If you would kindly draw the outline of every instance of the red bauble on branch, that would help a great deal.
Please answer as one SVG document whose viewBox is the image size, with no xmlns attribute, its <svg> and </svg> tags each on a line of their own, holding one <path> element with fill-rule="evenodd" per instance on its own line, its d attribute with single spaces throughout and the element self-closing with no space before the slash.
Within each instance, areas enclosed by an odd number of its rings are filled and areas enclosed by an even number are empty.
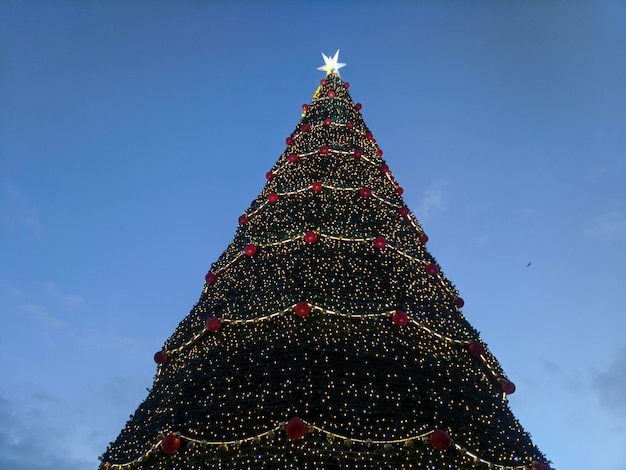
<svg viewBox="0 0 626 470">
<path fill-rule="evenodd" d="M 268 181 L 272 180 L 274 175 L 273 172 L 270 171 L 266 173 L 266 178 Z"/>
<path fill-rule="evenodd" d="M 463 307 L 465 303 L 463 298 L 459 297 L 458 297 L 454 299 L 454 303 L 456 307 L 460 309 L 461 308 Z"/>
<path fill-rule="evenodd" d="M 307 243 L 315 243 L 317 240 L 318 236 L 316 232 L 312 231 L 309 231 L 305 233 L 304 238 Z"/>
<path fill-rule="evenodd" d="M 167 354 L 163 351 L 158 351 L 158 352 L 154 354 L 154 360 L 157 364 L 161 365 L 165 364 L 168 360 L 169 358 Z"/>
<path fill-rule="evenodd" d="M 376 150 L 376 154 L 380 157 L 382 157 L 384 152 L 383 151 L 383 150 L 379 148 L 379 149 Z"/>
<path fill-rule="evenodd" d="M 286 423 L 285 428 L 286 433 L 289 438 L 293 440 L 298 440 L 303 438 L 307 431 L 307 426 L 300 418 L 296 416 L 291 419 Z"/>
<path fill-rule="evenodd" d="M 396 192 L 398 195 L 402 195 L 404 191 L 404 189 L 402 187 L 398 186 L 396 188 Z"/>
<path fill-rule="evenodd" d="M 334 98 L 335 96 L 335 92 L 334 90 L 330 90 L 329 92 L 328 90 L 327 96 L 330 98 Z"/>
<path fill-rule="evenodd" d="M 320 154 L 325 155 L 329 153 L 330 151 L 329 147 L 327 146 L 322 146 L 319 151 L 320 151 Z"/>
<path fill-rule="evenodd" d="M 294 308 L 294 311 L 296 315 L 302 318 L 307 316 L 311 311 L 311 306 L 305 301 L 301 301 L 296 304 Z"/>
<path fill-rule="evenodd" d="M 239 215 L 238 221 L 239 225 L 245 225 L 248 221 L 248 217 L 244 214 L 240 216 Z"/>
<path fill-rule="evenodd" d="M 312 190 L 316 192 L 321 192 L 323 188 L 323 186 L 321 182 L 317 181 L 312 184 Z"/>
<path fill-rule="evenodd" d="M 515 384 L 512 382 L 507 380 L 503 380 L 501 386 L 502 384 L 502 391 L 507 394 L 512 394 L 515 392 L 516 388 Z"/>
<path fill-rule="evenodd" d="M 326 118 L 325 120 L 324 118 L 323 125 L 327 127 L 331 126 L 332 122 L 332 120 L 330 118 Z"/>
<path fill-rule="evenodd" d="M 384 237 L 380 236 L 379 236 L 374 239 L 373 243 L 375 247 L 381 249 L 385 247 L 386 245 L 386 240 Z"/>
<path fill-rule="evenodd" d="M 359 190 L 359 195 L 364 198 L 367 198 L 371 196 L 371 191 L 368 187 L 364 187 Z"/>
<path fill-rule="evenodd" d="M 362 108 L 362 104 L 360 103 L 356 103 L 355 105 L 355 109 L 358 111 L 360 111 Z"/>
<path fill-rule="evenodd" d="M 296 154 L 292 153 L 293 154 L 289 154 L 288 159 L 289 162 L 294 163 L 298 160 L 298 156 Z"/>
<path fill-rule="evenodd" d="M 354 127 L 354 123 L 352 121 L 348 121 L 346 124 L 346 127 L 349 129 L 353 129 Z"/>
<path fill-rule="evenodd" d="M 216 282 L 217 278 L 217 276 L 212 272 L 208 272 L 205 276 L 205 280 L 206 284 L 211 285 L 212 285 Z"/>
<path fill-rule="evenodd" d="M 409 213 L 409 210 L 407 206 L 403 206 L 398 209 L 398 213 L 403 217 L 407 217 Z"/>
<path fill-rule="evenodd" d="M 322 79 L 320 82 L 321 87 L 322 86 L 325 86 L 327 84 L 327 80 L 326 79 Z"/>
<path fill-rule="evenodd" d="M 436 264 L 431 262 L 427 264 L 425 269 L 428 274 L 432 275 L 436 275 L 439 271 L 439 270 Z"/>
<path fill-rule="evenodd" d="M 208 318 L 206 322 L 206 327 L 207 331 L 212 332 L 216 332 L 221 328 L 221 324 L 222 324 L 219 318 L 215 316 L 211 316 L 213 317 Z"/>
<path fill-rule="evenodd" d="M 272 192 L 268 194 L 267 198 L 269 203 L 276 203 L 278 199 L 278 194 L 274 192 Z"/>
<path fill-rule="evenodd" d="M 310 124 L 306 123 L 304 124 L 303 124 L 301 129 L 302 129 L 303 132 L 309 132 L 311 128 Z"/>
<path fill-rule="evenodd" d="M 363 155 L 363 150 L 359 148 L 356 148 L 354 151 L 354 157 L 357 158 L 361 158 Z"/>
<path fill-rule="evenodd" d="M 343 85 L 345 89 L 348 89 L 350 86 L 349 82 L 344 82 Z"/>
<path fill-rule="evenodd" d="M 307 104 L 303 104 L 302 106 L 302 110 L 305 111 L 307 111 L 309 109 L 309 105 Z"/>
<path fill-rule="evenodd" d="M 393 315 L 392 318 L 394 324 L 401 327 L 406 325 L 409 323 L 409 319 L 407 315 L 403 310 L 397 309 Z"/>
<path fill-rule="evenodd" d="M 484 346 L 481 342 L 475 341 L 476 342 L 472 342 L 468 345 L 468 349 L 470 353 L 470 354 L 476 357 L 480 357 L 485 352 L 484 347 Z"/>
<path fill-rule="evenodd" d="M 390 170 L 387 164 L 383 164 L 379 169 L 381 173 L 389 173 Z"/>
<path fill-rule="evenodd" d="M 422 244 L 426 244 L 428 242 L 429 238 L 425 233 L 421 233 L 419 236 L 419 240 Z"/>
<path fill-rule="evenodd" d="M 286 144 L 288 145 L 292 145 L 294 142 L 294 140 L 291 136 L 286 138 Z"/>
<path fill-rule="evenodd" d="M 435 448 L 439 450 L 445 450 L 449 448 L 452 442 L 451 438 L 448 433 L 440 429 L 437 429 L 430 435 L 429 440 L 430 444 Z"/>
<path fill-rule="evenodd" d="M 255 255 L 257 251 L 257 247 L 253 244 L 248 244 L 244 249 L 245 256 L 246 255 L 251 257 Z"/>
<path fill-rule="evenodd" d="M 179 437 L 174 433 L 170 433 L 163 437 L 161 443 L 161 447 L 164 453 L 169 454 L 176 452 L 180 447 L 181 442 Z"/>
<path fill-rule="evenodd" d="M 365 135 L 365 138 L 368 140 L 374 140 L 374 137 L 372 133 L 371 132 L 367 132 Z"/>
</svg>

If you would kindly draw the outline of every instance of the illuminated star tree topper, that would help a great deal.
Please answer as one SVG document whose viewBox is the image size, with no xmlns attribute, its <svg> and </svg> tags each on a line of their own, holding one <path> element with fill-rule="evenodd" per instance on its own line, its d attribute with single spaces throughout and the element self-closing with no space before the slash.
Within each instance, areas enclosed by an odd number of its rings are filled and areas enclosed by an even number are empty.
<svg viewBox="0 0 626 470">
<path fill-rule="evenodd" d="M 345 63 L 339 63 L 338 60 L 339 52 L 339 48 L 333 57 L 326 56 L 323 52 L 322 54 L 325 64 L 317 68 L 319 70 L 325 71 L 327 76 L 332 73 L 339 75 L 339 69 L 345 66 Z"/>
</svg>

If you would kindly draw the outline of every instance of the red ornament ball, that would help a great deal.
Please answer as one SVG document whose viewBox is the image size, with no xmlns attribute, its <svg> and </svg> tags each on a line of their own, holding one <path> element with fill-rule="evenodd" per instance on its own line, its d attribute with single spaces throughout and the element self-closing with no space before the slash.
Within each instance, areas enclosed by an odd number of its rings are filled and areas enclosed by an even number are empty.
<svg viewBox="0 0 626 470">
<path fill-rule="evenodd" d="M 287 137 L 286 140 L 286 144 L 288 145 L 292 145 L 294 143 L 294 139 L 291 137 Z"/>
<path fill-rule="evenodd" d="M 376 152 L 379 157 L 382 157 L 383 155 L 383 150 L 379 148 Z"/>
<path fill-rule="evenodd" d="M 436 275 L 439 271 L 439 270 L 436 264 L 434 263 L 428 263 L 425 269 L 428 274 L 432 275 Z"/>
<path fill-rule="evenodd" d="M 322 146 L 320 149 L 320 154 L 325 155 L 329 153 L 330 151 L 329 147 L 327 146 Z"/>
<path fill-rule="evenodd" d="M 244 249 L 244 251 L 245 255 L 250 256 L 250 257 L 255 255 L 257 251 L 257 247 L 253 244 L 248 244 Z"/>
<path fill-rule="evenodd" d="M 316 192 L 321 192 L 323 188 L 323 186 L 321 182 L 320 182 L 317 181 L 312 184 L 312 190 Z"/>
<path fill-rule="evenodd" d="M 362 104 L 360 103 L 356 103 L 355 105 L 355 109 L 358 111 L 360 111 L 362 108 Z"/>
<path fill-rule="evenodd" d="M 516 387 L 514 383 L 507 380 L 502 381 L 502 391 L 507 394 L 511 394 L 515 393 Z"/>
<path fill-rule="evenodd" d="M 437 429 L 430 435 L 429 440 L 430 444 L 435 448 L 439 450 L 445 450 L 449 448 L 452 442 L 452 440 L 448 433 L 440 429 Z"/>
<path fill-rule="evenodd" d="M 303 438 L 307 431 L 307 427 L 303 421 L 297 416 L 291 419 L 286 423 L 285 428 L 286 433 L 289 438 L 293 440 L 298 440 Z"/>
<path fill-rule="evenodd" d="M 306 104 L 302 104 L 302 109 L 303 111 L 307 111 L 309 109 L 309 105 L 305 103 Z"/>
<path fill-rule="evenodd" d="M 353 129 L 355 126 L 353 122 L 352 121 L 348 121 L 346 124 L 346 127 L 349 129 Z"/>
<path fill-rule="evenodd" d="M 305 301 L 301 301 L 296 304 L 294 308 L 294 311 L 296 315 L 302 318 L 307 316 L 311 311 L 311 306 Z"/>
<path fill-rule="evenodd" d="M 550 469 L 545 463 L 537 461 L 533 461 L 532 465 L 531 470 L 550 470 Z"/>
<path fill-rule="evenodd" d="M 354 150 L 354 154 L 355 158 L 359 158 L 363 156 L 363 150 L 359 148 L 357 148 Z"/>
<path fill-rule="evenodd" d="M 298 156 L 296 154 L 292 153 L 293 154 L 289 154 L 288 159 L 289 162 L 294 163 L 298 160 Z"/>
<path fill-rule="evenodd" d="M 379 169 L 382 173 L 389 173 L 389 168 L 387 164 L 383 164 Z"/>
<path fill-rule="evenodd" d="M 306 123 L 304 125 L 303 123 L 301 130 L 304 132 L 309 132 L 311 128 L 310 124 Z"/>
<path fill-rule="evenodd" d="M 402 187 L 398 186 L 396 187 L 396 191 L 398 195 L 402 195 L 404 191 L 404 189 Z"/>
<path fill-rule="evenodd" d="M 428 242 L 429 238 L 425 233 L 421 233 L 419 236 L 419 240 L 422 244 L 426 244 Z"/>
<path fill-rule="evenodd" d="M 211 285 L 212 285 L 216 282 L 217 278 L 217 276 L 212 272 L 208 272 L 205 276 L 205 280 L 206 284 Z"/>
<path fill-rule="evenodd" d="M 380 236 L 379 236 L 374 239 L 373 243 L 375 247 L 381 249 L 385 247 L 386 245 L 386 241 L 384 237 Z"/>
<path fill-rule="evenodd" d="M 364 198 L 370 197 L 371 196 L 371 192 L 370 188 L 366 187 L 364 187 L 359 190 L 359 195 Z"/>
<path fill-rule="evenodd" d="M 154 354 L 154 360 L 157 364 L 161 365 L 165 364 L 168 360 L 169 358 L 167 354 L 163 351 L 158 351 L 158 352 Z"/>
<path fill-rule="evenodd" d="M 461 308 L 463 307 L 465 303 L 463 298 L 459 297 L 458 297 L 454 299 L 454 303 L 456 307 L 460 309 Z"/>
<path fill-rule="evenodd" d="M 248 222 L 248 218 L 247 215 L 243 214 L 244 215 L 239 216 L 238 221 L 239 225 L 244 225 Z"/>
<path fill-rule="evenodd" d="M 272 204 L 277 202 L 278 198 L 278 194 L 274 192 L 272 192 L 267 195 L 268 202 L 272 203 Z"/>
<path fill-rule="evenodd" d="M 326 118 L 325 120 L 324 118 L 323 125 L 327 127 L 331 126 L 332 122 L 332 120 L 330 118 Z"/>
<path fill-rule="evenodd" d="M 320 82 L 321 87 L 322 86 L 325 86 L 327 84 L 327 80 L 326 79 L 322 79 Z"/>
<path fill-rule="evenodd" d="M 372 133 L 371 132 L 367 132 L 365 135 L 365 138 L 368 140 L 373 140 L 374 138 Z"/>
<path fill-rule="evenodd" d="M 406 325 L 409 323 L 409 319 L 407 315 L 403 310 L 397 309 L 393 315 L 392 319 L 394 324 L 401 327 Z"/>
<path fill-rule="evenodd" d="M 304 238 L 307 243 L 315 243 L 317 240 L 318 236 L 316 232 L 312 231 L 309 231 L 305 233 Z"/>
<path fill-rule="evenodd" d="M 329 90 L 327 94 L 328 97 L 330 98 L 334 98 L 335 96 L 335 91 L 333 90 Z"/>
<path fill-rule="evenodd" d="M 220 319 L 215 316 L 211 316 L 213 317 L 208 318 L 206 322 L 206 329 L 210 332 L 215 332 L 219 330 L 221 326 L 222 323 L 221 323 Z"/>
<path fill-rule="evenodd" d="M 348 89 L 350 86 L 349 82 L 344 82 L 343 85 L 345 89 Z"/>
<path fill-rule="evenodd" d="M 409 213 L 409 210 L 407 206 L 403 206 L 398 209 L 399 214 L 403 217 L 407 217 Z"/>
<path fill-rule="evenodd" d="M 266 173 L 266 178 L 268 181 L 272 180 L 274 175 L 273 172 L 270 171 Z"/>
<path fill-rule="evenodd" d="M 180 439 L 175 433 L 170 433 L 163 437 L 161 444 L 161 448 L 165 454 L 170 454 L 175 452 L 179 449 L 181 444 Z"/>
<path fill-rule="evenodd" d="M 484 345 L 480 342 L 476 341 L 469 343 L 468 347 L 470 354 L 476 357 L 480 357 L 485 352 Z"/>
</svg>

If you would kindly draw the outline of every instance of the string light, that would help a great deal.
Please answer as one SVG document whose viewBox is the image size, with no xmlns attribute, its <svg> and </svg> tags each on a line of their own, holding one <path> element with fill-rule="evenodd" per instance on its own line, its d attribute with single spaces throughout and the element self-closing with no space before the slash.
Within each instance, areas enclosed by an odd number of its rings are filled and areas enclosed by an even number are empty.
<svg viewBox="0 0 626 470">
<path fill-rule="evenodd" d="M 110 464 L 105 468 L 112 470 L 130 468 L 144 461 L 161 448 L 164 439 L 170 436 L 174 436 L 186 442 L 188 447 L 192 448 L 196 445 L 204 447 L 215 447 L 220 449 L 239 448 L 248 444 L 258 444 L 264 439 L 272 441 L 278 434 L 283 432 L 287 422 L 280 422 L 279 424 L 265 431 L 255 435 L 242 437 L 238 439 L 216 441 L 202 440 L 189 436 L 184 435 L 179 432 L 158 436 L 148 451 L 142 455 L 131 461 L 122 463 Z M 325 436 L 326 440 L 332 442 L 336 440 L 344 445 L 349 446 L 356 444 L 364 445 L 368 447 L 375 446 L 380 446 L 389 450 L 393 446 L 398 444 L 411 449 L 416 442 L 428 443 L 430 437 L 439 430 L 432 430 L 411 436 L 400 438 L 382 440 L 369 438 L 360 438 L 330 431 L 322 427 L 304 422 L 308 433 L 317 432 Z M 527 465 L 503 465 L 483 459 L 456 443 L 452 443 L 455 450 L 460 454 L 468 458 L 475 464 L 483 464 L 493 469 L 506 470 L 531 470 L 532 462 Z"/>
</svg>

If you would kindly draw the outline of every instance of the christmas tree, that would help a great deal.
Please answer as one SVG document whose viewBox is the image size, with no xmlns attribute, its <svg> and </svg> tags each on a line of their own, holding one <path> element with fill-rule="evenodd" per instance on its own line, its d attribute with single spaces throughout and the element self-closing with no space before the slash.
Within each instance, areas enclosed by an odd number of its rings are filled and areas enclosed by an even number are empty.
<svg viewBox="0 0 626 470">
<path fill-rule="evenodd" d="M 461 311 L 464 302 L 426 248 L 428 238 L 402 198 L 403 191 L 383 159 L 383 154 L 340 76 L 338 58 L 324 56 L 326 75 L 286 143 L 286 149 L 269 173 L 265 188 L 240 218 L 235 239 L 207 273 L 200 300 L 155 356 L 158 368 L 151 391 L 101 458 L 101 469 L 362 468 L 420 468 L 437 469 L 478 468 L 547 470 L 546 460 L 508 408 L 507 396 L 516 389 Z"/>
</svg>

